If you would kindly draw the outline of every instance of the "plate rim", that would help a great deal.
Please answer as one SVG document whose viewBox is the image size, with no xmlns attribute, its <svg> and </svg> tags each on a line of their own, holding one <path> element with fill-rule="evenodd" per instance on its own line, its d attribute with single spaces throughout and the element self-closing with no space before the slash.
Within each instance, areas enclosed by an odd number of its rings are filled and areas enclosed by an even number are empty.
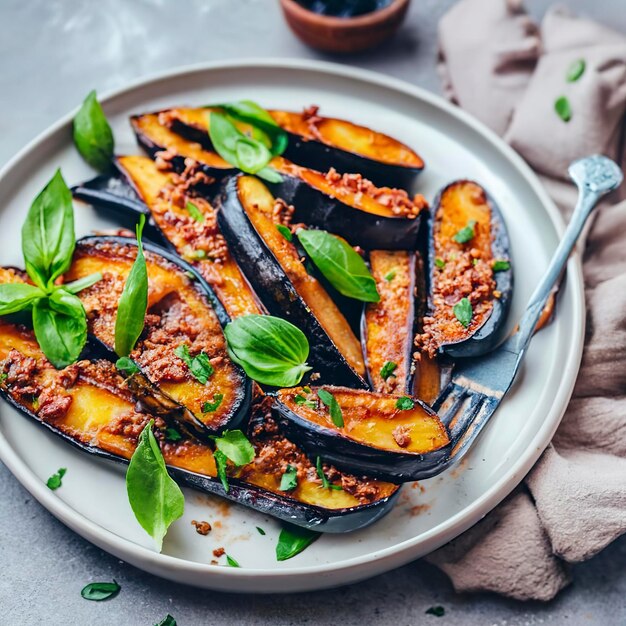
<svg viewBox="0 0 626 626">
<path fill-rule="evenodd" d="M 222 568 L 156 552 L 103 528 L 54 495 L 21 458 L 0 430 L 0 459 L 14 476 L 41 505 L 72 530 L 107 552 L 153 574 L 201 587 L 225 590 L 236 588 L 236 580 L 252 579 L 279 580 L 289 577 L 294 579 L 289 589 L 283 589 L 281 593 L 317 589 L 354 582 L 401 566 L 435 550 L 473 526 L 511 493 L 535 464 L 549 444 L 569 404 L 580 366 L 584 344 L 586 308 L 581 258 L 577 250 L 570 258 L 567 267 L 568 288 L 573 290 L 573 323 L 578 332 L 572 339 L 560 386 L 542 426 L 512 467 L 483 494 L 464 509 L 424 533 L 378 551 L 330 563 L 282 569 L 258 568 Z M 138 78 L 106 92 L 98 99 L 105 110 L 109 101 L 128 93 L 177 78 L 227 69 L 281 69 L 311 71 L 358 80 L 371 86 L 391 89 L 427 103 L 453 117 L 479 134 L 508 159 L 540 200 L 558 235 L 562 235 L 565 225 L 560 213 L 537 176 L 523 159 L 493 131 L 468 113 L 436 94 L 409 82 L 374 71 L 343 64 L 309 59 L 286 59 L 264 57 L 206 62 L 176 67 Z M 64 127 L 70 128 L 78 106 L 40 133 L 15 154 L 0 170 L 0 187 L 4 184 L 29 154 L 47 142 Z M 319 577 L 304 583 L 305 577 L 321 573 L 332 574 L 328 579 Z M 196 581 L 184 574 L 204 575 Z M 277 591 L 271 588 L 255 590 L 260 593 Z"/>
</svg>

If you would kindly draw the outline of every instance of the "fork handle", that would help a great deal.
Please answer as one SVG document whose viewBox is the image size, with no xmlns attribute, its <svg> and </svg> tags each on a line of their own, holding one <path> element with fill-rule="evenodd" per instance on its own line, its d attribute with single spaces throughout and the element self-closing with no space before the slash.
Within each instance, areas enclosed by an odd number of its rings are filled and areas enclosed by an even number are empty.
<svg viewBox="0 0 626 626">
<path fill-rule="evenodd" d="M 536 288 L 530 299 L 519 325 L 519 331 L 507 341 L 515 352 L 521 353 L 525 351 L 533 335 L 536 326 L 551 293 L 560 276 L 577 241 L 587 221 L 598 201 L 604 194 L 584 185 L 579 188 L 579 196 L 578 201 L 564 235 L 559 244 L 551 260 L 549 268 Z"/>
</svg>

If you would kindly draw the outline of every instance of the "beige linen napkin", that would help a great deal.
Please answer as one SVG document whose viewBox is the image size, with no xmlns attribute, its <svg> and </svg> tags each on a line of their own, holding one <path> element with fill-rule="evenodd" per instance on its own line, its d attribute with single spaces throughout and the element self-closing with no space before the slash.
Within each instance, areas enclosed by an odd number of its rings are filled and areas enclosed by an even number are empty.
<svg viewBox="0 0 626 626">
<path fill-rule="evenodd" d="M 569 581 L 567 563 L 588 559 L 626 531 L 626 202 L 604 204 L 587 236 L 584 260 L 587 306 L 587 336 L 580 375 L 571 402 L 555 438 L 521 486 L 506 501 L 468 532 L 427 558 L 447 573 L 458 591 L 492 591 L 520 599 L 552 599 Z M 563 8 L 551 9 L 538 29 L 517 0 L 461 0 L 442 18 L 439 31 L 441 54 L 440 70 L 446 94 L 499 133 L 540 173 L 549 192 L 566 215 L 575 201 L 575 191 L 567 179 L 567 165 L 576 158 L 598 152 L 622 162 L 626 105 L 626 37 L 590 21 L 572 16 Z M 554 111 L 554 101 L 564 95 L 571 102 L 572 118 L 567 124 Z M 572 62 L 583 59 L 587 67 L 578 82 L 566 82 L 566 74 Z"/>
</svg>

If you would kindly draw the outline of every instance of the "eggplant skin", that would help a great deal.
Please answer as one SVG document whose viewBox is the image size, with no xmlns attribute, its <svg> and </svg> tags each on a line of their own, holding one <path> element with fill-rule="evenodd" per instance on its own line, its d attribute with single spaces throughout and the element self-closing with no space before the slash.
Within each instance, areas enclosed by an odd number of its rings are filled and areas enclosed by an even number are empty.
<svg viewBox="0 0 626 626">
<path fill-rule="evenodd" d="M 452 447 L 451 442 L 435 450 L 421 454 L 388 450 L 364 444 L 342 435 L 339 429 L 325 426 L 300 415 L 281 400 L 278 394 L 274 394 L 273 415 L 286 437 L 298 444 L 312 457 L 317 456 L 343 470 L 359 475 L 366 475 L 377 479 L 399 483 L 429 478 L 438 474 L 448 466 Z M 431 408 L 417 400 L 416 401 L 429 415 L 437 417 Z"/>
<path fill-rule="evenodd" d="M 415 248 L 422 220 L 420 215 L 412 219 L 379 215 L 361 210 L 355 208 L 311 185 L 301 178 L 281 172 L 282 182 L 267 184 L 274 195 L 295 206 L 294 220 L 318 227 L 343 237 L 353 245 L 357 245 L 367 249 L 410 250 Z"/>
<path fill-rule="evenodd" d="M 502 341 L 513 292 L 513 269 L 504 271 L 494 272 L 495 290 L 500 292 L 500 298 L 493 297 L 492 311 L 482 325 L 465 340 L 440 344 L 439 352 L 453 358 L 478 357 L 491 351 Z M 492 259 L 505 259 L 510 261 L 510 242 L 503 216 L 497 204 L 487 191 L 474 181 L 464 179 L 452 182 L 442 189 L 434 203 L 429 216 L 427 230 L 428 252 L 428 304 L 429 314 L 433 315 L 434 308 L 433 299 L 433 286 L 437 269 L 435 264 L 436 254 L 434 244 L 436 215 L 444 194 L 457 186 L 474 185 L 480 189 L 491 211 L 491 245 Z"/>
<path fill-rule="evenodd" d="M 138 374 L 136 382 L 138 393 L 140 388 L 146 396 L 150 395 L 153 387 L 152 401 L 146 401 L 151 407 L 153 402 L 160 406 L 164 413 L 170 412 L 173 418 L 183 419 L 180 415 L 186 415 L 184 419 L 197 435 L 204 437 L 218 433 L 225 429 L 235 429 L 240 427 L 248 417 L 252 401 L 252 382 L 239 365 L 232 363 L 240 382 L 236 397 L 236 401 L 226 423 L 214 427 L 209 424 L 204 424 L 182 405 L 171 398 L 154 383 L 150 384 L 144 374 Z M 230 317 L 210 287 L 197 270 L 173 253 L 150 243 L 143 243 L 147 258 L 151 255 L 163 259 L 193 279 L 193 286 L 208 302 L 222 329 L 230 322 Z M 77 240 L 77 249 L 115 245 L 136 247 L 136 241 L 126 237 L 90 236 Z M 89 339 L 91 346 L 108 360 L 115 361 L 117 358 L 112 347 L 90 334 Z"/>
<path fill-rule="evenodd" d="M 270 315 L 285 318 L 303 331 L 309 341 L 310 349 L 310 363 L 321 376 L 320 381 L 365 389 L 368 385 L 348 363 L 312 313 L 249 220 L 240 202 L 237 189 L 239 175 L 225 181 L 218 202 L 218 223 L 231 252 L 246 275 L 253 289 L 261 299 Z"/>
</svg>

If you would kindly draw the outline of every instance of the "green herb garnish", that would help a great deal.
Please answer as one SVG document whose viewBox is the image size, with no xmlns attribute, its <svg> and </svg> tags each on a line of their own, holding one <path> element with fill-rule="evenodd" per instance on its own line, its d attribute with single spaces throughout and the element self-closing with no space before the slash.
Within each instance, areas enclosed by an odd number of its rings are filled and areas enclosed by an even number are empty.
<svg viewBox="0 0 626 626">
<path fill-rule="evenodd" d="M 341 428 L 344 426 L 344 422 L 341 408 L 333 395 L 329 392 L 323 389 L 318 389 L 317 395 L 326 407 L 328 407 L 331 419 L 335 426 Z"/>
<path fill-rule="evenodd" d="M 506 260 L 498 259 L 493 262 L 492 267 L 493 271 L 496 272 L 502 271 L 506 271 L 510 269 L 510 262 Z"/>
<path fill-rule="evenodd" d="M 256 529 L 260 535 L 265 536 L 266 534 L 266 533 L 262 528 L 257 526 Z"/>
<path fill-rule="evenodd" d="M 429 614 L 437 617 L 441 617 L 445 615 L 445 610 L 443 606 L 433 606 L 426 610 L 424 614 Z"/>
<path fill-rule="evenodd" d="M 307 407 L 310 408 L 315 409 L 317 405 L 316 405 L 315 401 L 306 399 L 305 397 L 300 394 L 296 394 L 294 398 L 294 402 L 298 405 L 302 405 Z"/>
<path fill-rule="evenodd" d="M 116 367 L 124 376 L 129 377 L 140 372 L 141 371 L 137 363 L 128 357 L 120 357 L 116 362 Z"/>
<path fill-rule="evenodd" d="M 298 484 L 297 475 L 297 470 L 293 465 L 288 465 L 285 471 L 282 476 L 281 481 L 279 488 L 282 491 L 290 491 L 296 489 Z"/>
<path fill-rule="evenodd" d="M 171 427 L 167 427 L 165 431 L 165 436 L 166 440 L 174 443 L 179 441 L 182 440 L 182 436 L 175 428 Z"/>
<path fill-rule="evenodd" d="M 200 223 L 204 222 L 205 218 L 203 214 L 195 204 L 190 201 L 186 201 L 186 209 L 190 216 L 196 221 Z"/>
<path fill-rule="evenodd" d="M 436 258 L 435 259 L 435 264 L 437 268 L 441 269 L 445 267 L 446 263 L 444 260 L 438 257 Z"/>
<path fill-rule="evenodd" d="M 563 121 L 567 123 L 571 120 L 572 116 L 572 112 L 570 103 L 568 98 L 564 96 L 560 96 L 555 102 L 554 107 L 557 114 Z"/>
<path fill-rule="evenodd" d="M 300 242 L 315 265 L 324 276 L 342 295 L 366 302 L 376 302 L 380 300 L 375 281 L 361 256 L 343 239 L 322 230 L 308 229 L 298 229 L 297 235 Z"/>
<path fill-rule="evenodd" d="M 389 282 L 394 279 L 396 275 L 396 271 L 395 270 L 391 270 L 384 276 L 384 280 L 388 282 Z"/>
<path fill-rule="evenodd" d="M 227 564 L 230 567 L 240 568 L 241 567 L 237 561 L 232 557 L 227 554 L 226 556 Z"/>
<path fill-rule="evenodd" d="M 221 436 L 217 436 L 211 437 L 215 443 L 216 449 L 214 453 L 218 475 L 227 494 L 229 491 L 229 487 L 226 469 L 228 459 L 236 466 L 240 467 L 252 462 L 255 456 L 254 448 L 243 432 L 240 430 L 233 430 L 231 431 L 224 431 Z"/>
<path fill-rule="evenodd" d="M 259 139 L 246 135 L 239 130 L 228 115 L 213 111 L 210 115 L 209 128 L 209 135 L 214 148 L 222 158 L 232 165 L 247 173 L 256 175 L 270 182 L 282 182 L 282 177 L 276 170 L 267 166 L 273 157 L 272 153 L 265 143 Z"/>
<path fill-rule="evenodd" d="M 176 620 L 169 614 L 167 614 L 165 618 L 162 621 L 155 625 L 156 626 L 177 626 Z"/>
<path fill-rule="evenodd" d="M 202 413 L 215 412 L 222 402 L 225 394 L 218 393 L 214 395 L 212 403 L 207 401 L 203 404 L 201 409 Z"/>
<path fill-rule="evenodd" d="M 110 126 L 98 101 L 95 90 L 88 94 L 73 121 L 73 140 L 79 152 L 88 164 L 98 170 L 104 170 L 110 167 L 114 151 L 114 138 Z"/>
<path fill-rule="evenodd" d="M 288 242 L 292 242 L 293 238 L 293 236 L 289 228 L 281 224 L 276 224 L 276 228 L 283 236 Z"/>
<path fill-rule="evenodd" d="M 55 490 L 62 486 L 62 479 L 68 469 L 64 468 L 59 468 L 56 473 L 55 473 L 49 477 L 46 483 L 47 487 L 52 490 Z"/>
<path fill-rule="evenodd" d="M 453 306 L 453 312 L 459 323 L 466 328 L 469 326 L 472 318 L 473 312 L 471 304 L 468 298 L 464 297 L 458 302 Z"/>
<path fill-rule="evenodd" d="M 227 324 L 224 331 L 227 341 L 228 354 L 232 360 L 241 366 L 249 377 L 260 383 L 280 387 L 292 387 L 298 384 L 305 373 L 311 369 L 306 363 L 309 353 L 308 340 L 302 331 L 292 324 L 280 318 L 264 315 L 251 314 L 239 317 Z"/>
<path fill-rule="evenodd" d="M 152 431 L 154 420 L 150 420 L 141 433 L 126 474 L 126 484 L 129 503 L 138 522 L 155 541 L 157 550 L 161 551 L 163 539 L 170 525 L 182 516 L 184 511 L 184 497 L 179 487 L 168 474 L 159 445 Z"/>
<path fill-rule="evenodd" d="M 572 62 L 567 71 L 566 76 L 566 80 L 571 83 L 576 82 L 584 73 L 586 68 L 586 64 L 585 60 L 581 58 L 576 60 Z"/>
<path fill-rule="evenodd" d="M 397 368 L 397 364 L 391 361 L 387 361 L 383 366 L 380 371 L 380 375 L 383 380 L 387 380 L 390 376 L 394 376 L 394 372 Z"/>
<path fill-rule="evenodd" d="M 86 585 L 81 591 L 81 595 L 84 599 L 92 601 L 101 601 L 113 598 L 118 594 L 121 588 L 119 584 L 114 579 L 113 582 L 96 582 Z"/>
<path fill-rule="evenodd" d="M 395 407 L 400 410 L 410 410 L 414 408 L 415 404 L 414 400 L 407 396 L 402 396 L 396 400 Z"/>
<path fill-rule="evenodd" d="M 145 215 L 141 214 L 139 222 L 136 228 L 137 248 L 137 254 L 127 278 L 119 301 L 115 325 L 115 351 L 120 357 L 129 356 L 144 328 L 148 300 L 148 278 L 147 269 L 142 242 L 142 233 L 145 223 Z"/>
<path fill-rule="evenodd" d="M 209 377 L 214 373 L 214 369 L 210 362 L 208 355 L 203 352 L 201 352 L 193 357 L 191 357 L 188 346 L 185 344 L 181 344 L 176 348 L 174 352 L 188 367 L 190 372 L 201 384 L 205 385 L 208 381 Z"/>
<path fill-rule="evenodd" d="M 453 238 L 457 243 L 463 244 L 468 242 L 474 238 L 475 234 L 475 227 L 477 223 L 476 220 L 470 220 L 467 225 L 456 233 Z"/>
<path fill-rule="evenodd" d="M 310 530 L 290 524 L 285 524 L 281 530 L 276 547 L 276 555 L 277 561 L 285 561 L 299 554 L 321 536 L 321 533 Z"/>
</svg>

